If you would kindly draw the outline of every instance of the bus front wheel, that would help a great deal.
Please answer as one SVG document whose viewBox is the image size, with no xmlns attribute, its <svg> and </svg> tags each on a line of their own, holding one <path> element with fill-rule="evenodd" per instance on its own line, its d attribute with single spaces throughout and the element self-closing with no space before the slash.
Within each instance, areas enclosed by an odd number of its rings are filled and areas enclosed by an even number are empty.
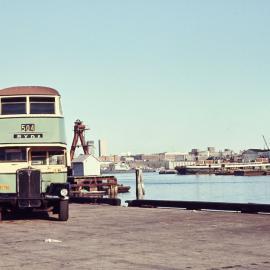
<svg viewBox="0 0 270 270">
<path fill-rule="evenodd" d="M 69 201 L 67 200 L 60 200 L 59 205 L 59 220 L 62 221 L 67 221 L 69 217 Z"/>
</svg>

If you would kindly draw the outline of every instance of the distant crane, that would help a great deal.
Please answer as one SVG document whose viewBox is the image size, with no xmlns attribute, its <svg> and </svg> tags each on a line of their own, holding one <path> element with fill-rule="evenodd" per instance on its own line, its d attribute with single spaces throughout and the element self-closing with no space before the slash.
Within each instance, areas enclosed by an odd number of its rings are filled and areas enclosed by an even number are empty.
<svg viewBox="0 0 270 270">
<path fill-rule="evenodd" d="M 270 150 L 269 146 L 268 145 L 264 135 L 262 135 L 265 145 L 268 151 L 269 150 Z"/>
<path fill-rule="evenodd" d="M 87 155 L 89 154 L 89 146 L 86 141 L 85 138 L 85 132 L 87 129 L 83 122 L 79 120 L 76 120 L 75 124 L 74 122 L 74 134 L 73 141 L 71 146 L 70 155 L 70 159 L 73 160 L 75 152 L 78 142 L 79 138 L 80 139 L 82 148 L 83 148 L 84 154 Z"/>
</svg>

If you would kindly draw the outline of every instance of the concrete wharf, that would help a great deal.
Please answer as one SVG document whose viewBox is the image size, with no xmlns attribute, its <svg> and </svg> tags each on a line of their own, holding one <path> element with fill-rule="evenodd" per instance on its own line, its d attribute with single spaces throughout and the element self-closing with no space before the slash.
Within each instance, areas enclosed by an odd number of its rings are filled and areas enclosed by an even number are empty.
<svg viewBox="0 0 270 270">
<path fill-rule="evenodd" d="M 219 270 L 229 269 L 238 270 L 258 269 L 263 270 L 270 269 L 270 215 L 260 214 L 246 214 L 226 212 L 194 211 L 175 209 L 131 208 L 115 206 L 80 204 L 71 204 L 70 209 L 70 219 L 66 222 L 59 222 L 55 219 L 36 216 L 26 219 L 5 219 L 0 224 L 1 239 L 0 244 L 0 270 L 59 269 L 137 269 L 173 270 L 180 269 Z M 60 242 L 45 242 L 46 238 L 60 240 Z"/>
</svg>

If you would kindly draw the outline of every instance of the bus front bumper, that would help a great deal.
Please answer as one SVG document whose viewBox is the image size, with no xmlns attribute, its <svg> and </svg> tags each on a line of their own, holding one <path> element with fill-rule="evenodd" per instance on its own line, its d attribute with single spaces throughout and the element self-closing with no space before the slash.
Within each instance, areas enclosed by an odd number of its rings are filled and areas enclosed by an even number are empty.
<svg viewBox="0 0 270 270">
<path fill-rule="evenodd" d="M 40 194 L 40 196 L 30 197 L 20 197 L 16 194 L 0 194 L 0 208 L 2 207 L 23 208 L 45 208 L 56 203 L 58 201 L 63 200 L 67 200 L 70 198 L 67 196 L 59 196 L 47 194 Z"/>
</svg>

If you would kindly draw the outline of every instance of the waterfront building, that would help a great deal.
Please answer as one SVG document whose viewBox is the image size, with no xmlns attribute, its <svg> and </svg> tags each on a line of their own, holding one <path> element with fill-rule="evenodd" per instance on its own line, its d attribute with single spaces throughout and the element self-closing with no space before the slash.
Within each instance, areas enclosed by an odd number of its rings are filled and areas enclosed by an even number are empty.
<svg viewBox="0 0 270 270">
<path fill-rule="evenodd" d="M 258 158 L 270 158 L 270 150 L 256 149 L 249 149 L 247 150 L 242 152 L 242 158 L 243 162 L 250 162 L 254 161 Z"/>
<path fill-rule="evenodd" d="M 115 163 L 119 163 L 121 161 L 121 157 L 117 155 L 114 155 L 110 156 L 103 156 L 99 157 L 99 160 L 103 162 Z"/>
<path fill-rule="evenodd" d="M 101 140 L 98 141 L 99 145 L 99 157 L 106 156 L 108 156 L 108 148 L 107 141 L 99 139 Z"/>
<path fill-rule="evenodd" d="M 213 153 L 215 153 L 215 147 L 207 147 L 207 151 L 208 150 L 210 154 Z"/>
<path fill-rule="evenodd" d="M 165 153 L 164 154 L 164 160 L 171 161 L 185 161 L 189 159 L 189 155 L 187 153 L 177 152 L 167 152 Z"/>
<path fill-rule="evenodd" d="M 139 161 L 143 160 L 143 156 L 145 155 L 142 154 L 137 154 L 133 156 L 135 161 Z"/>
<path fill-rule="evenodd" d="M 195 148 L 191 150 L 190 154 L 195 156 L 198 155 L 199 149 Z"/>
<path fill-rule="evenodd" d="M 121 161 L 124 162 L 133 162 L 135 160 L 133 156 L 121 156 Z"/>
<path fill-rule="evenodd" d="M 160 161 L 161 159 L 161 158 L 160 154 L 143 154 L 141 158 L 142 158 L 143 161 Z"/>
<path fill-rule="evenodd" d="M 73 159 L 72 164 L 73 175 L 76 176 L 95 176 L 100 175 L 100 162 L 97 158 L 92 155 L 88 155 L 82 154 L 75 158 Z"/>
<path fill-rule="evenodd" d="M 91 141 L 87 141 L 87 142 L 89 153 L 95 156 L 95 149 L 96 151 L 95 144 L 95 143 L 92 139 Z"/>
</svg>

